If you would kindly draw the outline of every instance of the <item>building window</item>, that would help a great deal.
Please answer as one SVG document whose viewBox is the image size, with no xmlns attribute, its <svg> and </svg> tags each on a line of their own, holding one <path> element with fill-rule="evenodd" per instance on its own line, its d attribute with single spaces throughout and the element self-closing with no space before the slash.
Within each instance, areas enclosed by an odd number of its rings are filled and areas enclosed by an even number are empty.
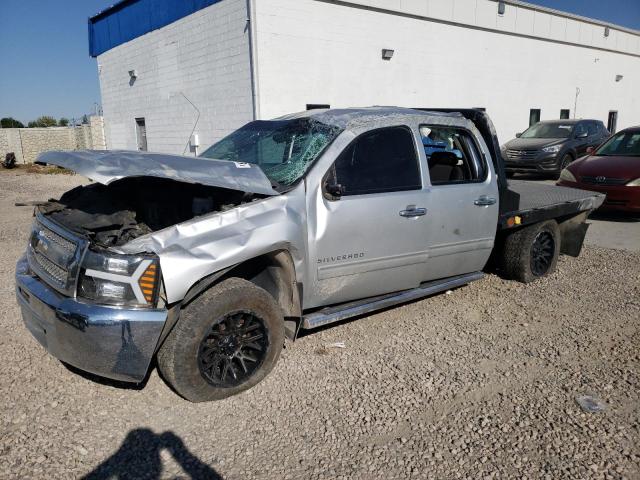
<svg viewBox="0 0 640 480">
<path fill-rule="evenodd" d="M 529 123 L 529 127 L 539 122 L 540 121 L 541 111 L 540 109 L 530 109 Z"/>
<path fill-rule="evenodd" d="M 617 118 L 618 112 L 616 111 L 610 111 L 608 115 L 608 120 L 607 127 L 608 131 L 612 134 L 616 132 L 617 124 Z"/>
<path fill-rule="evenodd" d="M 331 108 L 329 104 L 307 104 L 306 106 L 306 110 L 325 109 L 329 109 Z"/>
<path fill-rule="evenodd" d="M 147 151 L 147 142 L 146 127 L 145 118 L 136 118 L 135 121 L 136 125 L 136 129 L 137 149 L 140 151 Z"/>
<path fill-rule="evenodd" d="M 568 109 L 561 109 L 560 112 L 560 119 L 569 119 L 570 117 L 570 110 Z"/>
</svg>

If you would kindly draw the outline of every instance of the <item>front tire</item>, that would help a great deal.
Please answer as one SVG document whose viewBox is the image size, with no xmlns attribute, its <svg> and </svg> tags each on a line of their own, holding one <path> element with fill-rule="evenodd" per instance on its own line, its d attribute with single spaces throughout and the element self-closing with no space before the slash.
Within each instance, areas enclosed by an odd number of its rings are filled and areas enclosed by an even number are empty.
<svg viewBox="0 0 640 480">
<path fill-rule="evenodd" d="M 238 278 L 230 278 L 214 286 L 192 302 L 181 312 L 179 320 L 158 352 L 158 367 L 163 377 L 181 396 L 193 402 L 219 400 L 237 394 L 254 386 L 267 376 L 276 364 L 284 343 L 284 323 L 282 311 L 271 295 L 251 282 Z"/>
<path fill-rule="evenodd" d="M 524 227 L 509 234 L 505 240 L 503 249 L 501 266 L 505 277 L 524 283 L 528 283 L 553 273 L 556 267 L 560 249 L 560 232 L 557 222 L 553 220 Z"/>
<path fill-rule="evenodd" d="M 559 179 L 559 177 L 562 171 L 566 168 L 572 163 L 573 159 L 572 155 L 567 153 L 563 156 L 561 161 L 559 170 L 557 174 Z"/>
</svg>

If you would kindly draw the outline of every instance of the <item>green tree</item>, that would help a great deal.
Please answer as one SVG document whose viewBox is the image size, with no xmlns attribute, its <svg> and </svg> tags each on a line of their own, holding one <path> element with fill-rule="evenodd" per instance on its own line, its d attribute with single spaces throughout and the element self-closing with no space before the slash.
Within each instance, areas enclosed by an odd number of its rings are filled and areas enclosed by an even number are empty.
<svg viewBox="0 0 640 480">
<path fill-rule="evenodd" d="M 2 128 L 24 128 L 24 125 L 19 121 L 11 117 L 7 117 L 0 119 L 0 124 Z"/>
<path fill-rule="evenodd" d="M 69 119 L 63 117 L 59 119 L 58 124 L 59 126 L 64 127 L 68 126 L 69 124 Z"/>
<path fill-rule="evenodd" d="M 41 116 L 34 121 L 33 122 L 29 122 L 28 126 L 31 128 L 38 127 L 50 127 L 57 126 L 58 123 L 55 118 L 54 118 L 50 116 L 43 115 L 45 116 Z"/>
</svg>

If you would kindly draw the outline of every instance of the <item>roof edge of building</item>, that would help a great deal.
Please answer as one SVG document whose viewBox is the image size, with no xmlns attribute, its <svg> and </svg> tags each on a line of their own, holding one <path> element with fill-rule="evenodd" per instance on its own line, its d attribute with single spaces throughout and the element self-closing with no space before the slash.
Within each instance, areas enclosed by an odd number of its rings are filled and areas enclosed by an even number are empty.
<svg viewBox="0 0 640 480">
<path fill-rule="evenodd" d="M 640 36 L 640 30 L 638 30 L 622 26 L 617 24 L 596 19 L 551 8 L 518 0 L 489 0 L 496 2 L 503 1 L 504 3 L 536 11 L 538 11 L 579 21 L 612 28 L 621 31 L 635 35 Z"/>
</svg>

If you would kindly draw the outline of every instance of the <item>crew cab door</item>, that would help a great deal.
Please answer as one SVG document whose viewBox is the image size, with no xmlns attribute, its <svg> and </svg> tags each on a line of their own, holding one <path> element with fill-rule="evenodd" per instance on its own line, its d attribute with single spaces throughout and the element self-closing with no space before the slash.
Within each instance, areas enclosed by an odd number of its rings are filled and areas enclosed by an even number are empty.
<svg viewBox="0 0 640 480">
<path fill-rule="evenodd" d="M 482 270 L 486 264 L 493 248 L 498 220 L 498 186 L 492 163 L 483 155 L 482 141 L 467 130 L 450 126 L 420 125 L 420 133 L 429 170 L 430 185 L 426 200 L 428 212 L 426 240 L 429 252 L 425 280 L 433 280 Z"/>
<path fill-rule="evenodd" d="M 309 223 L 309 284 L 305 285 L 305 307 L 333 304 L 416 287 L 424 276 L 427 249 L 425 241 L 427 211 L 424 204 L 425 197 L 422 187 L 421 172 L 415 134 L 407 127 L 397 126 L 369 131 L 354 139 L 322 174 L 320 189 L 308 196 Z"/>
</svg>

